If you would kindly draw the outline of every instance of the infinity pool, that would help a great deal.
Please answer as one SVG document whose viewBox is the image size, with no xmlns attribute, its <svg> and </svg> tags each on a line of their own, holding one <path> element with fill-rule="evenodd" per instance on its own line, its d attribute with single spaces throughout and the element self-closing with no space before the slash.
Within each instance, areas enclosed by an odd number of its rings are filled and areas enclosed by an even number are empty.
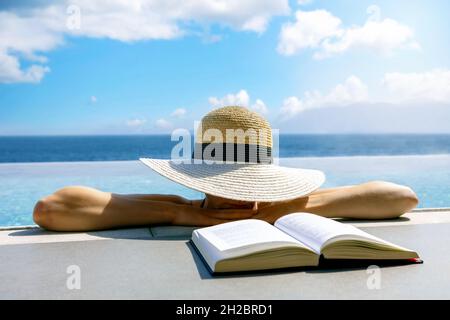
<svg viewBox="0 0 450 320">
<path fill-rule="evenodd" d="M 31 214 L 34 203 L 40 198 L 66 185 L 84 185 L 116 193 L 150 193 L 177 194 L 192 198 L 201 198 L 202 194 L 174 183 L 153 172 L 138 161 L 112 161 L 108 162 L 85 162 L 0 164 L 0 226 L 28 225 L 33 223 Z M 280 159 L 280 164 L 286 166 L 322 169 L 326 174 L 327 180 L 323 187 L 329 187 L 361 183 L 372 180 L 385 180 L 407 185 L 416 191 L 420 200 L 420 207 L 450 207 L 450 155 L 428 155 L 426 156 L 375 156 L 308 158 L 286 158 Z"/>
</svg>

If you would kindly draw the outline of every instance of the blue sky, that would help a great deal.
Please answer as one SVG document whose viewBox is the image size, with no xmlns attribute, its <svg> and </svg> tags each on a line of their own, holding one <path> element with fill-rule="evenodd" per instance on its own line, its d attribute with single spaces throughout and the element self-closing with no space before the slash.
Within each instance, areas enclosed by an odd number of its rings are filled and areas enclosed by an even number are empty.
<svg viewBox="0 0 450 320">
<path fill-rule="evenodd" d="M 212 0 L 190 1 L 85 1 L 48 1 L 21 2 L 19 7 L 12 1 L 5 1 L 0 8 L 0 135 L 73 134 L 115 134 L 168 132 L 177 127 L 192 128 L 193 122 L 215 107 L 228 104 L 243 105 L 261 113 L 283 132 L 325 133 L 332 132 L 417 132 L 421 133 L 450 132 L 450 2 L 444 0 L 420 1 L 355 1 L 347 0 L 325 1 L 244 0 L 216 1 Z"/>
</svg>

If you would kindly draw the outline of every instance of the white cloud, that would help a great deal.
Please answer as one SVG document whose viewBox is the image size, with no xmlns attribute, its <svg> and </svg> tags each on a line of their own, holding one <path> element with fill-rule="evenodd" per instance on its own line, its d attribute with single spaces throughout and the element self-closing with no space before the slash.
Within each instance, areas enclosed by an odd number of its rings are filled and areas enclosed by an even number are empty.
<svg viewBox="0 0 450 320">
<path fill-rule="evenodd" d="M 182 117 L 187 113 L 186 109 L 182 108 L 178 108 L 176 109 L 171 113 L 171 117 L 177 118 L 181 118 Z"/>
<path fill-rule="evenodd" d="M 0 83 L 36 83 L 40 82 L 43 77 L 46 73 L 50 71 L 48 67 L 36 64 L 34 64 L 29 67 L 25 69 L 21 69 L 19 61 L 17 57 L 8 54 L 4 52 L 0 51 Z"/>
<path fill-rule="evenodd" d="M 298 98 L 294 96 L 292 96 L 285 99 L 284 98 L 283 104 L 281 108 L 282 117 L 286 119 L 287 119 L 293 116 L 306 110 L 306 108 L 303 101 Z"/>
<path fill-rule="evenodd" d="M 13 13 L 0 11 L 0 82 L 5 83 L 22 83 L 20 82 L 36 83 L 40 81 L 46 73 L 50 71 L 49 67 L 44 65 L 46 58 L 36 53 L 39 52 L 53 49 L 58 45 L 62 43 L 61 37 L 53 31 L 54 26 L 48 18 L 51 10 L 39 10 L 41 18 L 33 16 L 28 16 L 20 17 Z M 34 63 L 25 69 L 20 66 L 20 57 Z"/>
<path fill-rule="evenodd" d="M 345 106 L 357 103 L 369 101 L 368 87 L 356 76 L 349 76 L 343 84 L 339 84 L 330 90 L 326 95 L 318 91 L 309 91 L 305 92 L 303 97 L 299 98 L 294 96 L 286 98 L 283 102 L 281 109 L 282 118 L 287 119 L 292 117 L 306 110 L 327 107 Z"/>
<path fill-rule="evenodd" d="M 385 74 L 381 82 L 382 86 L 377 97 L 369 97 L 369 91 L 367 86 L 356 76 L 351 76 L 347 78 L 345 82 L 334 87 L 328 93 L 324 94 L 318 91 L 307 91 L 301 98 L 294 96 L 289 97 L 284 100 L 280 111 L 282 120 L 286 120 L 298 114 L 308 110 L 317 109 L 327 107 L 341 107 L 364 103 L 368 105 L 383 105 L 393 107 L 409 107 L 416 105 L 450 104 L 450 69 L 437 69 L 420 73 L 401 73 L 397 72 Z"/>
<path fill-rule="evenodd" d="M 42 54 L 63 44 L 65 35 L 104 38 L 127 42 L 157 39 L 174 39 L 190 32 L 189 26 L 202 27 L 214 24 L 234 29 L 260 33 L 265 31 L 272 16 L 290 14 L 288 0 L 230 0 L 226 1 L 208 0 L 134 0 L 130 1 L 116 0 L 69 0 L 63 1 L 49 0 L 38 4 L 27 9 L 10 7 L 7 11 L 0 11 L 0 82 L 39 82 L 50 69 L 45 64 L 47 59 Z M 20 59 L 37 62 L 26 69 L 21 68 Z"/>
<path fill-rule="evenodd" d="M 126 125 L 129 127 L 131 127 L 135 128 L 143 126 L 147 121 L 146 119 L 141 119 L 137 118 L 135 119 L 131 119 L 126 121 Z"/>
<path fill-rule="evenodd" d="M 213 108 L 219 108 L 225 106 L 239 106 L 248 107 L 250 99 L 248 94 L 246 90 L 240 90 L 240 91 L 234 94 L 230 93 L 221 98 L 214 97 L 210 97 L 208 100 L 210 104 Z"/>
<path fill-rule="evenodd" d="M 296 18 L 296 22 L 292 23 L 290 22 L 283 25 L 281 30 L 279 42 L 277 49 L 279 53 L 286 55 L 291 55 L 305 48 L 315 48 L 319 46 L 324 39 L 337 35 L 341 32 L 340 30 L 341 20 L 325 10 L 318 10 L 305 12 L 300 10 L 295 13 Z"/>
<path fill-rule="evenodd" d="M 418 103 L 423 102 L 450 103 L 450 69 L 438 69 L 421 73 L 386 73 L 382 82 L 385 88 L 387 89 L 390 101 L 397 102 L 413 102 Z"/>
<path fill-rule="evenodd" d="M 322 50 L 315 54 L 315 58 L 324 58 L 335 54 L 339 54 L 355 48 L 363 48 L 373 50 L 382 55 L 391 55 L 397 48 L 419 49 L 419 45 L 414 39 L 414 33 L 412 29 L 392 19 L 385 19 L 381 21 L 367 21 L 362 27 L 352 27 L 344 31 L 341 37 L 334 41 L 333 39 L 325 39 L 322 45 Z"/>
<path fill-rule="evenodd" d="M 246 107 L 254 111 L 263 114 L 268 114 L 268 109 L 264 102 L 260 99 L 256 99 L 255 103 L 251 104 L 250 101 L 250 97 L 246 90 L 243 89 L 238 92 L 233 94 L 233 93 L 228 94 L 221 98 L 214 97 L 210 97 L 208 100 L 210 104 L 213 108 L 218 108 L 226 106 L 239 106 Z"/>
<path fill-rule="evenodd" d="M 96 96 L 91 96 L 90 99 L 91 103 L 96 103 L 97 101 L 98 100 Z"/>
<path fill-rule="evenodd" d="M 365 49 L 377 52 L 382 55 L 388 55 L 401 48 L 416 49 L 420 48 L 419 44 L 414 40 L 414 33 L 411 28 L 395 20 L 387 18 L 380 21 L 378 15 L 375 20 L 372 16 L 361 26 L 353 26 L 346 28 L 342 26 L 342 22 L 339 18 L 324 10 L 304 11 L 296 11 L 296 21 L 284 24 L 280 33 L 278 48 L 278 52 L 284 55 L 292 55 L 306 48 L 315 49 L 314 58 L 320 59 L 343 53 L 353 49 Z"/>
<path fill-rule="evenodd" d="M 307 5 L 313 2 L 313 0 L 297 0 L 298 5 Z"/>
<path fill-rule="evenodd" d="M 131 1 L 115 0 L 71 0 L 66 3 L 65 9 L 70 4 L 79 6 L 81 14 L 81 28 L 77 29 L 80 34 L 96 37 L 107 37 L 118 40 L 128 41 L 148 39 L 170 39 L 181 35 L 185 31 L 181 25 L 185 22 L 194 22 L 202 24 L 218 24 L 238 30 L 246 30 L 258 32 L 264 32 L 272 16 L 288 14 L 290 10 L 288 0 L 229 0 L 225 1 L 209 0 L 135 0 Z"/>
<path fill-rule="evenodd" d="M 262 100 L 258 99 L 257 99 L 255 103 L 249 107 L 251 109 L 256 112 L 260 113 L 261 114 L 266 114 L 268 113 L 268 109 L 264 102 Z"/>
<path fill-rule="evenodd" d="M 171 129 L 173 127 L 172 123 L 163 118 L 161 118 L 157 120 L 156 123 L 157 128 L 165 130 Z"/>
<path fill-rule="evenodd" d="M 245 22 L 242 26 L 242 30 L 252 31 L 260 33 L 264 32 L 267 28 L 268 20 L 266 16 L 256 16 L 251 19 Z"/>
</svg>

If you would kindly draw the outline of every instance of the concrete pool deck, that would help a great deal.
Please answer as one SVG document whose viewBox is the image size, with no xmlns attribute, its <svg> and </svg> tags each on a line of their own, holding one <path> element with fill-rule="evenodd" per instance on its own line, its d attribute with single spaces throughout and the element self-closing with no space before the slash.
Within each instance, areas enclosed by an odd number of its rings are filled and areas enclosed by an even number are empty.
<svg viewBox="0 0 450 320">
<path fill-rule="evenodd" d="M 0 230 L 0 299 L 450 299 L 450 209 L 429 209 L 411 212 L 396 220 L 372 221 L 346 221 L 372 234 L 417 251 L 424 261 L 424 265 L 382 266 L 380 270 L 381 280 L 379 289 L 369 289 L 367 283 L 369 276 L 365 267 L 352 267 L 291 270 L 234 275 L 212 276 L 188 241 L 193 228 L 185 227 L 162 227 L 140 228 L 84 233 L 53 233 L 34 227 L 20 227 Z M 71 266 L 80 271 L 80 289 L 68 289 L 67 282 L 73 276 Z"/>
</svg>

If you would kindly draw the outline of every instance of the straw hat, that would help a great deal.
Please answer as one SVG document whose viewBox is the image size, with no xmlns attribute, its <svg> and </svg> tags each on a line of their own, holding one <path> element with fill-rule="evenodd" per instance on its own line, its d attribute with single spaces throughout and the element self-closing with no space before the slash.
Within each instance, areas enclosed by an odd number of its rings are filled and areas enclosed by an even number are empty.
<svg viewBox="0 0 450 320">
<path fill-rule="evenodd" d="M 258 114 L 245 108 L 232 106 L 214 110 L 208 113 L 202 120 L 197 131 L 195 142 L 194 151 L 191 159 L 180 159 L 164 160 L 145 158 L 139 159 L 146 165 L 163 176 L 171 180 L 193 189 L 212 195 L 235 200 L 267 202 L 288 200 L 307 195 L 317 189 L 325 181 L 325 176 L 321 171 L 315 170 L 283 167 L 273 164 L 272 157 L 272 133 L 269 123 Z"/>
</svg>

